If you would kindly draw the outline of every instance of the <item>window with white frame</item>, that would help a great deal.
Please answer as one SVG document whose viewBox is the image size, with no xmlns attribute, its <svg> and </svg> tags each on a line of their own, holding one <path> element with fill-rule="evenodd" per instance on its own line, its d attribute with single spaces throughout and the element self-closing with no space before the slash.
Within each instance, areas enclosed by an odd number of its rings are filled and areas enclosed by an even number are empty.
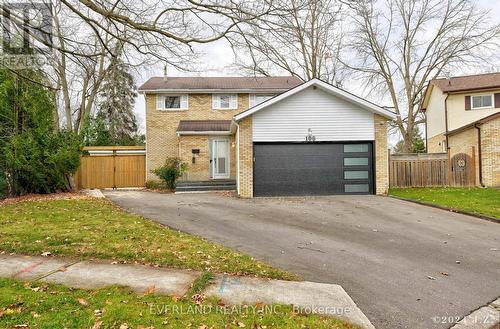
<svg viewBox="0 0 500 329">
<path fill-rule="evenodd" d="M 157 95 L 157 109 L 160 110 L 167 110 L 165 111 L 172 110 L 187 110 L 188 108 L 188 95 Z"/>
<path fill-rule="evenodd" d="M 471 96 L 471 109 L 477 109 L 492 108 L 493 106 L 493 97 L 492 93 L 487 95 Z"/>
<path fill-rule="evenodd" d="M 237 109 L 238 105 L 238 103 L 237 94 L 213 94 L 212 97 L 212 108 L 215 109 Z"/>
<path fill-rule="evenodd" d="M 276 95 L 266 94 L 250 94 L 249 97 L 249 107 L 252 107 L 258 105 L 271 98 L 275 96 Z"/>
</svg>

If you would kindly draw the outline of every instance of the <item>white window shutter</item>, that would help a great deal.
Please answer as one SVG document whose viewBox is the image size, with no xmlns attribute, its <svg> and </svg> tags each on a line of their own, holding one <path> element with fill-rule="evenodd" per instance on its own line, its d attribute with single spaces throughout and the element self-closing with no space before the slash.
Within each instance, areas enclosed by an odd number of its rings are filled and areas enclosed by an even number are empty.
<svg viewBox="0 0 500 329">
<path fill-rule="evenodd" d="M 181 109 L 188 109 L 188 95 L 181 95 L 180 98 L 180 105 Z"/>
<path fill-rule="evenodd" d="M 215 94 L 212 94 L 212 108 L 215 109 L 220 109 L 220 99 L 219 95 Z"/>
<path fill-rule="evenodd" d="M 250 94 L 249 97 L 249 107 L 251 107 L 255 106 L 255 96 L 254 94 Z"/>
<path fill-rule="evenodd" d="M 232 109 L 236 109 L 238 108 L 238 104 L 236 103 L 238 103 L 237 94 L 232 94 L 230 97 L 230 108 Z"/>
<path fill-rule="evenodd" d="M 157 104 L 157 109 L 164 109 L 165 105 L 164 96 L 160 95 L 158 95 L 156 96 Z"/>
</svg>

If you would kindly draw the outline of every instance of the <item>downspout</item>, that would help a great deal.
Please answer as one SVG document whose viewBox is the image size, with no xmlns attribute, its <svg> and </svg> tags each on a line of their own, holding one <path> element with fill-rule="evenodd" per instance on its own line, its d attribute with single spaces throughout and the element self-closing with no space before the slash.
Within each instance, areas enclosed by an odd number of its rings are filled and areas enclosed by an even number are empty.
<svg viewBox="0 0 500 329">
<path fill-rule="evenodd" d="M 478 156 L 479 176 L 480 187 L 485 187 L 484 182 L 483 184 L 482 165 L 482 158 L 481 139 L 481 130 L 479 125 L 477 124 L 473 126 L 477 129 L 478 136 L 477 134 L 478 140 L 477 138 L 478 148 Z"/>
<path fill-rule="evenodd" d="M 448 109 L 447 102 L 449 95 L 448 93 L 447 95 L 444 102 L 445 108 L 445 133 L 446 149 L 449 157 L 449 148 L 450 150 L 449 143 L 449 139 L 448 134 L 449 130 L 448 125 Z"/>
<path fill-rule="evenodd" d="M 445 108 L 445 136 L 446 150 L 448 162 L 448 186 L 450 186 L 451 185 L 452 169 L 453 168 L 451 162 L 450 152 L 448 130 L 448 110 L 447 101 L 449 96 L 448 92 L 444 102 Z"/>
<path fill-rule="evenodd" d="M 240 195 L 240 141 L 240 128 L 238 123 L 233 119 L 232 121 L 236 126 L 237 127 L 236 134 L 236 167 L 237 171 L 236 175 L 237 189 L 237 194 Z"/>
</svg>

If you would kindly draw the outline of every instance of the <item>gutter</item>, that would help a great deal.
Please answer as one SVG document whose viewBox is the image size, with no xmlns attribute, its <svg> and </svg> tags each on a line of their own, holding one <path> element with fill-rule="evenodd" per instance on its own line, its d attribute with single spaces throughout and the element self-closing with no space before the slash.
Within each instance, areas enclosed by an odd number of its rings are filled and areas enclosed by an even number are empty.
<svg viewBox="0 0 500 329">
<path fill-rule="evenodd" d="M 447 101 L 449 97 L 449 96 L 448 92 L 444 102 L 445 108 L 445 134 L 446 150 L 448 161 L 448 183 L 449 187 L 451 185 L 452 169 L 451 159 L 450 155 L 449 138 L 448 134 L 449 130 L 448 123 L 448 110 Z"/>
<path fill-rule="evenodd" d="M 482 165 L 482 152 L 481 143 L 482 145 L 481 138 L 481 129 L 479 125 L 477 124 L 473 126 L 477 129 L 478 137 L 477 141 L 478 145 L 478 156 L 479 176 L 479 182 L 481 186 L 481 187 L 485 187 L 484 182 L 483 184 Z"/>
</svg>

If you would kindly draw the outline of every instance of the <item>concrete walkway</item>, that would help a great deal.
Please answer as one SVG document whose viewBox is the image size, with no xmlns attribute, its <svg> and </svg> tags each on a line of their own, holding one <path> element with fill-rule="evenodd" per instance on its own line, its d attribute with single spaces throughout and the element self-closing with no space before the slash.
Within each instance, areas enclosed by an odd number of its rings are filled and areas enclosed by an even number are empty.
<svg viewBox="0 0 500 329">
<path fill-rule="evenodd" d="M 201 273 L 194 271 L 154 268 L 142 265 L 115 264 L 95 261 L 84 261 L 68 258 L 40 257 L 12 255 L 0 255 L 0 277 L 5 277 L 28 281 L 41 281 L 60 284 L 76 288 L 91 289 L 114 285 L 126 286 L 138 293 L 143 293 L 154 287 L 154 293 L 181 296 L 186 294 L 194 281 L 198 278 Z M 328 315 L 334 316 L 366 329 L 374 327 L 341 286 L 332 284 L 324 284 L 309 282 L 296 282 L 220 275 L 203 291 L 205 295 L 218 297 L 226 303 L 235 305 L 245 303 L 254 304 L 259 302 L 269 304 L 273 303 L 293 305 L 294 309 L 301 312 Z"/>
</svg>

